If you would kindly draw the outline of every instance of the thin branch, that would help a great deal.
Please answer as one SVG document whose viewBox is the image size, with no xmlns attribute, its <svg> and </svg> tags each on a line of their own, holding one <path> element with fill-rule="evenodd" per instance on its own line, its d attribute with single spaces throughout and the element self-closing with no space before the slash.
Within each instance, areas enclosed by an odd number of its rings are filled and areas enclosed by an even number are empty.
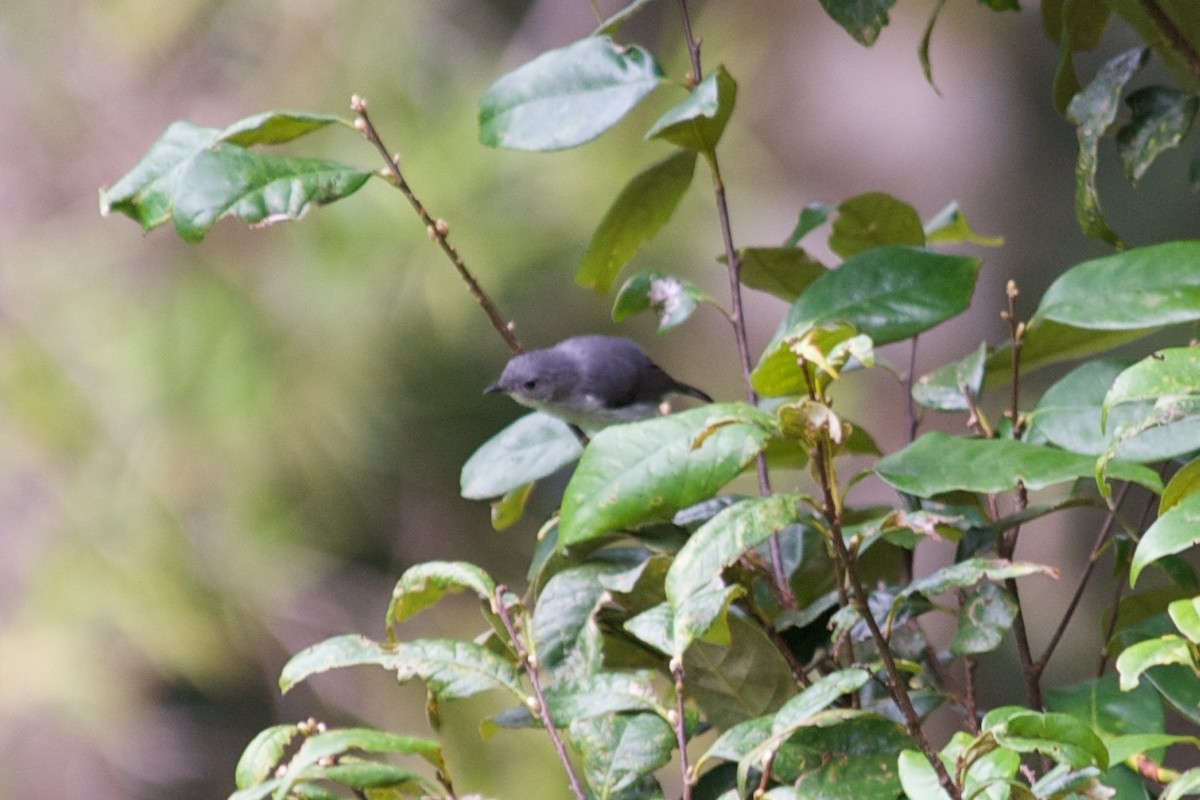
<svg viewBox="0 0 1200 800">
<path fill-rule="evenodd" d="M 670 666 L 675 685 L 676 701 L 674 727 L 680 755 L 680 765 L 682 780 L 682 800 L 691 800 L 693 779 L 688 757 L 684 689 L 684 671 L 682 660 L 678 658 L 672 658 Z"/>
<path fill-rule="evenodd" d="M 1100 658 L 1097 670 L 1097 677 L 1102 677 L 1106 669 L 1109 655 L 1109 646 L 1113 637 L 1117 623 L 1119 606 L 1127 581 L 1127 576 L 1130 562 L 1126 561 L 1121 567 L 1116 579 L 1110 618 L 1104 634 Z M 1136 529 L 1142 532 L 1156 503 L 1156 495 L 1149 493 Z"/>
<path fill-rule="evenodd" d="M 387 164 L 387 175 L 408 200 L 425 226 L 428 234 L 450 260 L 473 296 L 485 312 L 492 326 L 514 354 L 520 354 L 523 349 L 513 330 L 512 325 L 504 320 L 498 309 L 467 267 L 462 257 L 448 239 L 449 227 L 445 220 L 433 218 L 407 183 L 399 167 L 399 158 L 390 154 L 368 116 L 366 99 L 354 94 L 351 101 L 351 108 L 357 116 L 355 126 L 370 143 L 374 145 Z"/>
<path fill-rule="evenodd" d="M 757 405 L 758 398 L 750 379 L 752 366 L 741 293 L 741 260 L 734 245 L 728 205 L 715 149 L 705 153 L 712 175 L 716 206 L 725 254 L 730 287 L 731 309 L 729 316 L 734 331 L 741 367 L 746 400 L 751 405 Z M 783 557 L 778 537 L 773 534 L 767 542 L 774 590 L 782 607 L 790 611 L 798 607 L 783 567 Z M 679 0 L 679 8 L 692 69 L 688 84 L 693 86 L 701 80 L 702 71 L 699 40 L 694 36 L 686 0 Z M 765 456 L 760 453 L 756 459 L 756 469 L 760 494 L 768 497 L 772 492 Z"/>
<path fill-rule="evenodd" d="M 519 666 L 523 668 L 532 688 L 537 707 L 536 714 L 550 737 L 560 761 L 567 774 L 574 796 L 579 800 L 586 800 L 586 794 L 567 753 L 566 748 L 549 714 L 537 667 L 530 655 L 515 627 L 504 599 L 504 594 L 508 591 L 508 587 L 502 584 L 496 587 L 493 600 L 494 610 L 501 621 L 517 656 Z"/>
<path fill-rule="evenodd" d="M 964 685 L 968 730 L 972 735 L 978 736 L 980 732 L 978 710 L 976 698 L 976 683 L 975 676 L 978 663 L 977 659 L 971 655 L 964 659 Z"/>
<path fill-rule="evenodd" d="M 1195 82 L 1200 85 L 1200 54 L 1189 40 L 1170 18 L 1156 0 L 1135 0 L 1161 35 L 1165 44 L 1173 52 L 1183 61 Z"/>
<path fill-rule="evenodd" d="M 1108 537 L 1116 518 L 1117 513 L 1127 494 L 1131 484 L 1127 482 L 1119 488 L 1112 507 L 1108 512 L 1099 530 L 1088 557 L 1088 562 L 1065 612 L 1042 655 L 1034 665 L 1035 674 L 1040 677 L 1062 637 L 1069 622 L 1077 608 L 1092 573 L 1098 561 L 1101 550 Z"/>
</svg>

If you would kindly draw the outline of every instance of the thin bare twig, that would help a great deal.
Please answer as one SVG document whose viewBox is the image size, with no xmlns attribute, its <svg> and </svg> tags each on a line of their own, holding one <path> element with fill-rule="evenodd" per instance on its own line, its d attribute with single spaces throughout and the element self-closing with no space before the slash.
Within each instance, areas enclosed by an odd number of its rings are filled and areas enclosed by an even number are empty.
<svg viewBox="0 0 1200 800">
<path fill-rule="evenodd" d="M 550 716 L 537 668 L 515 627 L 503 596 L 508 592 L 508 587 L 502 584 L 496 587 L 493 602 L 495 612 L 500 619 L 517 656 L 519 666 L 524 670 L 533 691 L 537 708 L 535 713 L 550 737 L 556 752 L 567 774 L 574 796 L 579 800 L 586 800 L 586 794 L 567 753 L 566 748 Z"/>
<path fill-rule="evenodd" d="M 682 785 L 681 796 L 682 800 L 691 800 L 693 779 L 687 751 L 687 738 L 684 691 L 685 686 L 682 660 L 677 658 L 671 658 L 670 667 L 675 686 L 676 699 L 674 727 L 680 755 L 680 767 L 682 779 Z"/>
<path fill-rule="evenodd" d="M 505 321 L 494 303 L 467 267 L 462 257 L 448 239 L 449 227 L 445 220 L 433 218 L 407 183 L 399 167 L 399 158 L 390 153 L 368 116 L 366 99 L 354 94 L 351 101 L 351 108 L 357 116 L 355 126 L 378 151 L 387 164 L 387 175 L 408 200 L 427 229 L 428 234 L 450 260 L 473 296 L 483 309 L 493 327 L 514 354 L 522 353 L 523 349 L 510 324 Z"/>
<path fill-rule="evenodd" d="M 705 153 L 712 173 L 715 200 L 726 260 L 730 291 L 731 310 L 728 316 L 734 331 L 741 366 L 746 401 L 752 405 L 757 405 L 758 398 L 749 378 L 752 366 L 744 315 L 740 281 L 741 259 L 734 245 L 726 195 L 715 150 Z M 798 606 L 783 568 L 783 558 L 778 536 L 772 535 L 768 541 L 773 588 L 781 606 L 792 611 Z M 679 0 L 680 13 L 692 69 L 689 85 L 694 85 L 702 79 L 700 41 L 694 36 L 686 0 Z M 768 497 L 772 492 L 765 456 L 760 453 L 756 459 L 756 469 L 760 494 Z"/>
<path fill-rule="evenodd" d="M 1127 560 L 1121 567 L 1116 579 L 1110 618 L 1106 627 L 1097 672 L 1097 677 L 1102 677 L 1106 669 L 1109 655 L 1109 647 L 1117 626 L 1119 605 L 1127 582 L 1127 576 L 1130 564 Z M 1156 503 L 1157 497 L 1153 493 L 1149 493 L 1136 529 L 1142 532 Z"/>
</svg>

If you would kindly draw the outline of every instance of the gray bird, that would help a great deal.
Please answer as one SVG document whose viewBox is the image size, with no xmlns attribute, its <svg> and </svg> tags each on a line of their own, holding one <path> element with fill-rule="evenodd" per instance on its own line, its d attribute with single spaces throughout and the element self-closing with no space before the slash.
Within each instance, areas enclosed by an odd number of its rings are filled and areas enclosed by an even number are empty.
<svg viewBox="0 0 1200 800">
<path fill-rule="evenodd" d="M 506 365 L 499 379 L 485 389 L 485 393 L 506 393 L 520 404 L 542 411 L 586 430 L 597 430 L 611 424 L 645 419 L 655 415 L 665 395 L 672 393 L 683 394 L 711 403 L 713 399 L 701 390 L 675 380 L 658 366 L 632 341 L 626 338 L 596 335 L 585 335 L 566 339 L 549 348 L 530 351 L 513 357 Z"/>
</svg>

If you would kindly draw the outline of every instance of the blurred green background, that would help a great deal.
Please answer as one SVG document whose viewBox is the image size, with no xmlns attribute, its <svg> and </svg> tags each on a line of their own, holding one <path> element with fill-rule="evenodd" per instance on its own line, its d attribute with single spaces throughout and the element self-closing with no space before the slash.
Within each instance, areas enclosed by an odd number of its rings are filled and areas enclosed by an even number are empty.
<svg viewBox="0 0 1200 800">
<path fill-rule="evenodd" d="M 97 188 L 115 182 L 174 119 L 218 127 L 261 110 L 287 108 L 347 114 L 350 94 L 361 93 L 414 186 L 530 347 L 584 331 L 609 331 L 608 302 L 575 287 L 572 272 L 595 224 L 626 179 L 668 151 L 640 134 L 682 91 L 663 89 L 604 139 L 576 151 L 547 155 L 489 151 L 476 142 L 476 100 L 498 75 L 542 51 L 586 35 L 597 22 L 588 0 L 406 0 L 234 2 L 223 0 L 7 0 L 0 22 L 0 798 L 218 798 L 231 791 L 237 754 L 260 727 L 310 716 L 426 735 L 422 691 L 368 670 L 323 677 L 281 699 L 275 681 L 288 655 L 329 635 L 357 630 L 378 637 L 392 582 L 407 565 L 434 558 L 472 560 L 521 587 L 538 520 L 554 507 L 553 491 L 542 490 L 523 524 L 500 535 L 489 530 L 487 506 L 458 498 L 458 468 L 473 449 L 520 412 L 508 399 L 480 396 L 508 353 L 399 195 L 380 182 L 297 223 L 252 230 L 226 220 L 198 246 L 97 213 Z M 1058 271 L 1103 249 L 1081 237 L 1072 218 L 1074 132 L 1052 112 L 1048 88 L 1056 50 L 1041 34 L 1036 9 L 1001 15 L 966 0 L 950 3 L 933 39 L 937 94 L 923 79 L 915 52 L 930 4 L 902 1 L 875 49 L 861 49 L 811 1 L 695 3 L 708 68 L 723 62 L 740 82 L 739 106 L 721 147 L 738 245 L 780 244 L 804 203 L 883 189 L 913 203 L 926 218 L 956 199 L 979 232 L 1007 237 L 1004 249 L 987 253 L 973 313 L 923 341 L 918 366 L 928 369 L 1002 335 L 997 315 L 1006 278 L 1021 280 L 1025 313 Z M 544 735 L 503 733 L 481 746 L 475 722 L 487 703 L 444 709 L 458 788 L 503 797 L 565 797 L 561 779 L 529 784 L 554 759 Z M 1185 188 L 1186 155 L 1168 154 L 1134 193 L 1119 179 L 1108 150 L 1101 190 L 1118 230 L 1135 245 L 1195 234 L 1198 204 Z M 674 374 L 728 400 L 740 391 L 732 336 L 710 311 L 661 340 L 648 318 L 621 325 Z M 637 267 L 679 273 L 726 297 L 711 197 L 702 174 L 663 234 L 638 256 Z M 686 71 L 675 2 L 651 4 L 623 34 L 650 47 L 676 80 Z M 292 149 L 376 168 L 376 155 L 349 130 L 326 130 Z M 470 602 L 419 616 L 412 635 L 473 635 L 480 623 Z M 749 296 L 752 346 L 762 347 L 784 308 L 778 300 Z M 873 417 L 872 433 L 888 448 L 901 444 L 903 422 Z M 859 384 L 871 392 L 899 392 L 882 376 Z M 1128 41 L 1119 29 L 1104 40 L 1105 56 Z"/>
</svg>

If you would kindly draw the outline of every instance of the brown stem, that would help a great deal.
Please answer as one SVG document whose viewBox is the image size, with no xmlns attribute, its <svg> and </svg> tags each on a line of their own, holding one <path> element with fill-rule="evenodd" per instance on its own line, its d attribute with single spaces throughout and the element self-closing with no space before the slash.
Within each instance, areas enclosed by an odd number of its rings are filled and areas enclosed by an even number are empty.
<svg viewBox="0 0 1200 800">
<path fill-rule="evenodd" d="M 671 670 L 675 685 L 676 703 L 675 712 L 676 716 L 674 728 L 680 755 L 680 766 L 682 778 L 682 800 L 691 800 L 692 794 L 692 779 L 687 750 L 686 720 L 684 703 L 684 669 L 681 659 L 673 658 L 671 664 Z"/>
<path fill-rule="evenodd" d="M 356 94 L 350 103 L 357 117 L 354 125 L 370 143 L 374 145 L 387 164 L 387 172 L 395 185 L 408 200 L 424 224 L 431 239 L 436 242 L 452 263 L 473 296 L 483 309 L 493 327 L 514 354 L 520 354 L 523 349 L 510 324 L 506 323 L 496 306 L 467 267 L 461 256 L 448 239 L 449 227 L 444 220 L 433 218 L 409 186 L 400 170 L 398 158 L 390 154 L 368 116 L 366 100 Z"/>
<path fill-rule="evenodd" d="M 980 732 L 977 702 L 976 697 L 976 684 L 975 675 L 978 662 L 974 656 L 968 656 L 964 661 L 964 689 L 967 714 L 966 719 L 969 732 L 973 735 L 978 736 Z"/>
<path fill-rule="evenodd" d="M 750 375 L 752 367 L 741 292 L 741 260 L 734 245 L 725 188 L 721 176 L 718 158 L 714 149 L 705 153 L 712 175 L 716 207 L 726 259 L 731 301 L 730 321 L 734 330 L 741 367 L 746 400 L 751 405 L 757 405 L 758 397 L 751 383 Z M 796 601 L 783 566 L 781 547 L 777 536 L 773 534 L 767 542 L 774 590 L 782 607 L 789 610 L 797 609 Z M 686 0 L 679 0 L 680 13 L 692 68 L 691 85 L 701 81 L 702 71 L 699 40 L 694 36 Z M 756 469 L 760 494 L 766 497 L 772 493 L 765 455 L 760 453 L 756 459 Z"/>
<path fill-rule="evenodd" d="M 1200 85 L 1200 54 L 1197 50 L 1161 7 L 1156 0 L 1135 0 L 1161 35 L 1168 48 L 1181 58 L 1196 83 Z"/>
<path fill-rule="evenodd" d="M 516 629 L 503 596 L 509 590 L 503 583 L 495 588 L 493 603 L 495 612 L 500 619 L 517 656 L 519 665 L 523 668 L 532 688 L 537 707 L 536 714 L 550 737 L 560 761 L 567 774 L 574 796 L 579 800 L 586 800 L 586 795 L 567 753 L 565 745 L 557 730 L 549 713 L 537 668 Z"/>
<path fill-rule="evenodd" d="M 1116 578 L 1110 618 L 1106 627 L 1097 672 L 1097 677 L 1101 677 L 1105 672 L 1109 655 L 1109 646 L 1117 626 L 1119 605 L 1127 582 L 1127 576 L 1129 569 L 1129 563 L 1127 560 L 1121 567 Z M 1137 525 L 1137 530 L 1143 531 L 1151 513 L 1156 504 L 1156 496 L 1150 492 Z"/>
</svg>

